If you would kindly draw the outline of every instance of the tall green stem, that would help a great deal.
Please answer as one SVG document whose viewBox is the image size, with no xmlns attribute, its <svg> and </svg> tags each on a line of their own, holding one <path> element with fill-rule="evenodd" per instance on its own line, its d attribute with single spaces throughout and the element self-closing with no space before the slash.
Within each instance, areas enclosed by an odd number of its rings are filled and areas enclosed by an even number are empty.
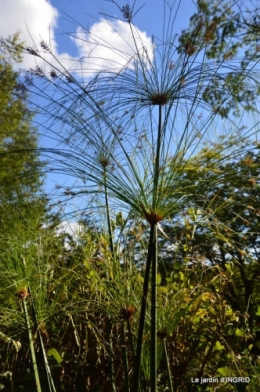
<svg viewBox="0 0 260 392">
<path fill-rule="evenodd" d="M 49 366 L 48 361 L 43 342 L 42 338 L 41 333 L 38 327 L 38 323 L 34 301 L 32 295 L 31 289 L 32 288 L 28 287 L 28 292 L 30 295 L 30 301 L 32 309 L 32 314 L 33 320 L 37 328 L 37 336 L 40 343 L 42 356 L 45 369 L 45 373 L 48 386 L 49 392 L 56 392 L 56 389 L 54 383 Z"/>
<path fill-rule="evenodd" d="M 127 326 L 129 339 L 131 347 L 132 352 L 132 356 L 135 361 L 135 349 L 133 339 L 131 327 L 130 321 L 131 320 L 127 319 Z"/>
<path fill-rule="evenodd" d="M 162 105 L 159 105 L 158 122 L 157 143 L 155 161 L 154 168 L 154 172 L 153 193 L 153 211 L 155 211 L 158 199 L 158 186 L 159 182 L 160 166 L 161 146 L 162 132 Z"/>
<path fill-rule="evenodd" d="M 156 392 L 157 384 L 157 221 L 152 221 L 150 228 L 150 234 L 146 267 L 143 289 L 138 335 L 136 355 L 135 362 L 134 377 L 133 392 L 139 392 L 140 384 L 140 376 L 141 360 L 142 348 L 143 334 L 145 322 L 145 317 L 147 302 L 147 298 L 149 282 L 150 268 L 152 262 L 152 295 L 151 318 L 151 362 L 150 366 L 151 372 L 151 392 Z M 159 105 L 158 122 L 157 144 L 154 167 L 153 190 L 153 197 L 152 212 L 155 213 L 158 199 L 158 191 L 160 168 L 161 142 L 162 136 L 162 104 Z"/>
<path fill-rule="evenodd" d="M 36 385 L 36 388 L 37 392 L 41 392 L 42 391 L 41 388 L 38 370 L 36 358 L 35 354 L 34 345 L 31 329 L 30 323 L 27 306 L 26 302 L 26 298 L 23 298 L 22 301 L 25 317 L 27 328 L 29 338 L 30 348 L 32 360 L 33 367 Z"/>
<path fill-rule="evenodd" d="M 113 324 L 110 316 L 108 316 L 107 325 L 108 344 L 109 354 L 110 373 L 111 381 L 111 392 L 116 392 L 115 377 L 115 372 L 114 359 L 115 353 L 114 355 L 113 340 Z"/>
<path fill-rule="evenodd" d="M 122 350 L 123 355 L 124 373 L 125 384 L 124 388 L 125 392 L 129 392 L 129 373 L 128 362 L 126 346 L 125 337 L 125 323 L 123 322 L 121 326 L 121 332 Z"/>
<path fill-rule="evenodd" d="M 152 263 L 152 280 L 151 285 L 152 283 L 151 294 L 151 347 L 150 372 L 151 392 L 157 392 L 157 225 L 155 225 L 154 232 L 153 256 Z"/>
<path fill-rule="evenodd" d="M 164 353 L 167 366 L 168 381 L 169 385 L 168 384 L 170 392 L 173 392 L 173 386 L 171 376 L 170 365 L 168 355 L 167 353 L 166 340 L 164 337 L 162 341 L 163 343 Z"/>
<path fill-rule="evenodd" d="M 133 392 L 139 392 L 140 384 L 140 377 L 141 359 L 143 339 L 143 335 L 145 322 L 145 318 L 147 302 L 147 298 L 149 281 L 150 269 L 153 256 L 154 248 L 153 250 L 154 244 L 154 235 L 155 225 L 151 225 L 150 230 L 150 236 L 148 248 L 148 252 L 146 266 L 144 281 L 143 286 L 140 317 L 139 322 L 139 326 L 137 344 L 135 360 L 134 377 L 133 388 Z"/>
<path fill-rule="evenodd" d="M 104 179 L 105 201 L 106 207 L 107 223 L 108 227 L 109 237 L 110 250 L 113 256 L 114 256 L 114 249 L 113 238 L 111 221 L 110 214 L 108 199 L 107 187 L 106 180 L 106 169 L 104 166 Z"/>
<path fill-rule="evenodd" d="M 108 333 L 109 355 L 110 370 L 111 378 L 111 390 L 112 392 L 116 392 L 115 377 L 114 357 L 113 338 L 113 324 L 109 315 L 108 317 L 108 321 L 107 325 Z M 105 199 L 106 209 L 107 221 L 109 236 L 110 249 L 113 259 L 115 258 L 114 249 L 111 220 L 110 215 L 108 198 L 106 180 L 106 168 L 104 165 L 104 177 Z M 107 283 L 109 280 L 109 268 L 107 265 Z"/>
</svg>

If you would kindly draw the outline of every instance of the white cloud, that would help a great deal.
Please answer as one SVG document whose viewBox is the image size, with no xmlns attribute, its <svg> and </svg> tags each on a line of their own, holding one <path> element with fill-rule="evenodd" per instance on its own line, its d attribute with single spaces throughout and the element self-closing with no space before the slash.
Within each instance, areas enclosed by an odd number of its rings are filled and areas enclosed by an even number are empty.
<svg viewBox="0 0 260 392">
<path fill-rule="evenodd" d="M 58 11 L 50 4 L 48 0 L 9 0 L 0 2 L 0 35 L 5 38 L 12 35 L 18 31 L 20 31 L 20 37 L 29 47 L 39 46 L 39 42 L 43 40 L 50 45 L 54 53 L 57 54 L 57 43 L 54 34 L 54 30 L 57 25 L 58 17 Z M 35 67 L 35 57 L 30 55 L 25 55 L 23 65 L 26 68 Z"/>
<path fill-rule="evenodd" d="M 82 226 L 76 222 L 63 221 L 58 227 L 57 232 L 59 234 L 64 232 L 70 235 L 75 238 L 77 238 L 80 234 L 82 231 Z"/>
<path fill-rule="evenodd" d="M 49 39 L 49 26 L 51 30 L 57 25 L 58 11 L 46 0 L 9 0 L 5 2 L 0 2 L 0 29 L 1 35 L 12 35 L 17 29 L 21 30 L 23 34 L 23 38 L 29 41 L 31 40 L 29 32 L 25 29 L 27 24 L 32 37 L 38 41 L 41 35 L 45 35 L 45 39 Z"/>
<path fill-rule="evenodd" d="M 133 34 L 131 31 L 128 23 L 120 20 L 112 21 L 101 19 L 100 21 L 92 25 L 88 33 L 84 31 L 81 27 L 78 27 L 76 35 L 73 39 L 74 43 L 77 45 L 80 56 L 82 58 L 88 73 L 94 73 L 103 70 L 117 71 L 127 65 L 131 68 L 133 68 L 133 56 L 136 54 L 137 50 L 143 55 L 148 55 L 149 59 L 152 60 L 154 47 L 151 38 L 145 33 L 136 28 L 133 28 Z"/>
<path fill-rule="evenodd" d="M 108 22 L 104 18 L 92 25 L 89 32 L 84 32 L 80 26 L 72 40 L 78 51 L 79 56 L 74 57 L 67 53 L 59 53 L 58 48 L 58 42 L 55 36 L 55 28 L 57 27 L 59 14 L 57 9 L 47 0 L 10 0 L 6 1 L 0 0 L 0 36 L 6 38 L 12 35 L 19 30 L 21 33 L 21 39 L 26 42 L 26 46 L 41 49 L 39 44 L 42 40 L 48 44 L 54 54 L 68 70 L 77 69 L 84 74 L 84 78 L 91 76 L 97 71 L 108 69 L 117 71 L 128 63 L 136 52 L 135 44 L 128 23 L 117 20 Z M 138 49 L 144 54 L 144 47 L 151 60 L 153 57 L 153 47 L 151 39 L 145 33 L 135 28 L 135 37 Z M 37 57 L 25 54 L 22 67 L 27 69 L 31 68 L 35 68 L 36 64 L 45 68 L 46 72 L 50 70 L 50 66 L 47 65 Z M 43 54 L 52 64 L 57 65 L 54 59 L 51 59 L 49 54 Z M 133 68 L 133 63 L 128 65 Z M 78 57 L 82 60 L 79 63 Z"/>
</svg>

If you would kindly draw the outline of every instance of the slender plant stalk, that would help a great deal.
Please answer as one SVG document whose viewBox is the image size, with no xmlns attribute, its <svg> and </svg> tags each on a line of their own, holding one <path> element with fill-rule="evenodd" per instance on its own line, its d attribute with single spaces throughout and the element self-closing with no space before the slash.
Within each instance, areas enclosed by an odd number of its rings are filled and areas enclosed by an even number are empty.
<svg viewBox="0 0 260 392">
<path fill-rule="evenodd" d="M 108 338 L 109 356 L 110 369 L 111 381 L 111 392 L 116 392 L 115 377 L 115 371 L 114 358 L 113 339 L 113 335 L 112 331 L 113 329 L 113 325 L 110 317 L 108 317 L 107 324 Z"/>
<path fill-rule="evenodd" d="M 30 296 L 30 301 L 32 309 L 32 314 L 33 320 L 35 324 L 37 327 L 37 336 L 40 343 L 41 351 L 44 365 L 45 369 L 45 373 L 47 381 L 49 391 L 52 392 L 56 392 L 56 389 L 54 383 L 49 366 L 48 361 L 48 359 L 45 350 L 42 338 L 40 331 L 38 327 L 38 323 L 35 306 L 34 301 L 32 295 L 31 289 L 32 288 L 28 287 L 28 292 Z"/>
<path fill-rule="evenodd" d="M 108 198 L 106 180 L 106 168 L 104 168 L 104 172 L 105 196 L 106 211 L 108 228 L 109 236 L 110 251 L 114 257 L 114 249 L 112 228 L 110 214 Z"/>
<path fill-rule="evenodd" d="M 151 392 L 157 392 L 157 277 L 158 259 L 157 228 L 157 224 L 155 224 L 154 229 L 154 233 L 152 247 L 153 251 L 152 266 L 152 276 L 151 305 L 151 347 L 150 368 L 150 372 Z M 157 211 L 156 210 L 159 194 L 159 184 L 161 148 L 162 134 L 162 104 L 159 104 L 158 121 L 158 125 L 157 144 L 155 160 L 154 174 L 153 205 L 153 211 Z"/>
<path fill-rule="evenodd" d="M 151 295 L 151 355 L 150 372 L 151 392 L 157 392 L 157 226 L 156 224 L 154 229 L 153 250 L 152 270 Z"/>
<path fill-rule="evenodd" d="M 164 351 L 165 358 L 167 367 L 168 380 L 168 384 L 170 392 L 173 392 L 173 387 L 171 375 L 170 366 L 169 360 L 167 352 L 166 340 L 164 337 L 162 340 Z"/>
<path fill-rule="evenodd" d="M 110 250 L 113 256 L 114 254 L 114 247 L 113 242 L 112 229 L 110 215 L 109 207 L 107 190 L 106 179 L 106 169 L 104 166 L 104 181 L 105 187 L 104 185 L 105 199 L 106 211 L 108 230 L 109 236 L 109 240 Z M 109 280 L 109 266 L 107 261 L 107 268 L 106 273 L 107 283 Z"/>
<path fill-rule="evenodd" d="M 130 321 L 131 320 L 127 319 L 127 326 L 129 338 L 130 343 L 132 352 L 133 362 L 135 359 L 135 349 L 133 341 L 132 331 Z"/>
<path fill-rule="evenodd" d="M 151 319 L 151 362 L 150 366 L 151 372 L 151 392 L 156 392 L 157 386 L 157 316 L 157 260 L 157 222 L 151 222 L 150 230 L 150 234 L 146 267 L 143 289 L 141 309 L 137 345 L 134 378 L 134 392 L 139 392 L 140 384 L 140 373 L 142 349 L 143 332 L 144 330 L 147 299 L 151 263 L 153 262 L 152 275 L 152 296 Z M 153 195 L 153 202 L 152 209 L 155 213 L 158 196 L 159 173 L 161 149 L 162 129 L 162 104 L 159 105 L 158 122 L 157 144 L 155 160 L 154 172 Z"/>
<path fill-rule="evenodd" d="M 121 326 L 121 334 L 122 348 L 123 360 L 124 368 L 124 372 L 125 386 L 124 388 L 125 392 L 129 392 L 130 391 L 129 380 L 129 373 L 128 362 L 126 346 L 125 337 L 125 323 L 123 322 Z"/>
<path fill-rule="evenodd" d="M 40 381 L 37 364 L 35 353 L 33 340 L 30 323 L 27 306 L 26 302 L 26 298 L 22 298 L 22 302 L 24 311 L 27 328 L 29 338 L 31 355 L 35 379 L 36 384 L 36 388 L 37 392 L 41 392 L 42 391 L 41 388 Z"/>
<path fill-rule="evenodd" d="M 150 230 L 150 236 L 148 248 L 148 252 L 146 266 L 142 295 L 141 308 L 139 323 L 138 337 L 137 342 L 136 354 L 135 359 L 134 377 L 133 386 L 133 392 L 139 392 L 140 384 L 140 377 L 141 359 L 143 340 L 143 335 L 145 322 L 145 318 L 147 302 L 147 298 L 149 281 L 150 269 L 153 256 L 153 245 L 154 233 L 155 225 L 151 225 Z"/>
<path fill-rule="evenodd" d="M 14 392 L 13 379 L 12 373 L 10 371 L 9 378 L 9 388 L 10 392 Z"/>
<path fill-rule="evenodd" d="M 153 209 L 155 212 L 158 196 L 158 186 L 159 182 L 160 164 L 161 149 L 162 133 L 162 106 L 160 103 L 159 107 L 158 120 L 158 126 L 157 143 L 155 161 L 154 173 L 153 194 Z"/>
<path fill-rule="evenodd" d="M 108 333 L 109 355 L 110 370 L 111 378 L 111 390 L 112 392 L 116 392 L 115 377 L 114 357 L 113 338 L 113 326 L 110 315 L 109 317 L 108 315 L 108 321 L 107 325 Z M 110 250 L 113 258 L 113 260 L 115 255 L 114 252 L 114 248 L 111 221 L 109 207 L 107 190 L 106 181 L 106 169 L 104 166 L 104 174 L 105 194 L 106 212 L 107 216 L 107 220 L 109 236 Z M 107 265 L 107 283 L 109 280 L 109 269 Z"/>
</svg>

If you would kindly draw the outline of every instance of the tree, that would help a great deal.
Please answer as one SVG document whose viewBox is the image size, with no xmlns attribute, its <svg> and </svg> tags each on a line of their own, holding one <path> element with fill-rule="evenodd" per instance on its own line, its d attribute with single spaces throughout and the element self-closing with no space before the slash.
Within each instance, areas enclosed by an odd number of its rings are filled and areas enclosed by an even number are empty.
<svg viewBox="0 0 260 392">
<path fill-rule="evenodd" d="M 9 335 L 16 334 L 17 338 L 21 336 L 23 332 L 22 324 L 21 303 L 24 308 L 24 315 L 28 331 L 32 357 L 34 353 L 34 345 L 32 337 L 26 302 L 30 293 L 34 296 L 38 315 L 41 322 L 46 313 L 46 300 L 48 296 L 48 275 L 50 268 L 48 264 L 55 258 L 52 244 L 55 242 L 54 230 L 49 228 L 50 222 L 54 220 L 54 215 L 50 213 L 46 198 L 43 193 L 43 165 L 37 152 L 38 144 L 38 136 L 36 128 L 32 126 L 33 113 L 27 103 L 28 94 L 19 81 L 19 73 L 14 70 L 13 65 L 21 61 L 21 47 L 18 34 L 10 40 L 16 48 L 16 51 L 9 51 L 2 39 L 0 50 L 0 87 L 1 91 L 0 102 L 0 223 L 1 227 L 0 242 L 0 280 L 1 284 L 0 295 L 2 305 L 0 313 L 2 332 L 8 343 Z M 13 370 L 15 362 L 11 359 L 3 365 L 3 372 L 7 367 L 11 375 Z M 40 392 L 39 382 L 34 356 L 33 359 L 37 388 Z M 18 304 L 15 294 L 19 297 L 20 303 Z M 17 360 L 17 355 L 13 357 Z"/>
<path fill-rule="evenodd" d="M 42 166 L 39 161 L 39 156 L 36 150 L 38 143 L 38 138 L 37 133 L 31 122 L 33 115 L 26 102 L 27 96 L 26 91 L 23 86 L 19 83 L 19 73 L 14 71 L 12 63 L 21 61 L 19 58 L 20 53 L 12 53 L 9 55 L 7 48 L 2 41 L 0 56 L 0 73 L 1 93 L 0 110 L 1 118 L 0 129 L 1 167 L 2 167 L 0 180 L 1 188 L 6 193 L 6 198 L 10 200 L 22 193 L 35 194 L 42 183 L 41 174 L 38 169 Z M 12 41 L 17 44 L 18 36 L 15 36 Z M 9 183 L 12 186 L 8 187 Z"/>
<path fill-rule="evenodd" d="M 27 97 L 26 91 L 19 82 L 19 73 L 14 71 L 13 64 L 21 61 L 21 51 L 19 48 L 19 36 L 15 35 L 12 39 L 17 48 L 16 52 L 10 53 L 2 40 L 0 56 L 0 86 L 1 90 L 0 105 L 0 163 L 1 167 L 0 176 L 0 217 L 2 233 L 12 232 L 16 221 L 22 221 L 25 227 L 32 224 L 33 208 L 39 209 L 42 203 L 42 214 L 44 211 L 44 203 L 36 194 L 41 192 L 43 181 L 43 177 L 41 172 L 42 164 L 39 159 L 39 155 L 36 151 L 38 144 L 38 138 L 36 129 L 31 124 L 33 114 L 26 103 Z M 31 218 L 28 217 L 31 212 Z"/>
<path fill-rule="evenodd" d="M 213 108 L 217 109 L 222 116 L 227 117 L 231 111 L 233 115 L 239 115 L 242 107 L 244 111 L 256 111 L 256 101 L 259 94 L 259 83 L 257 89 L 254 88 L 257 77 L 252 74 L 255 65 L 259 60 L 260 56 L 259 35 L 260 28 L 259 7 L 256 1 L 253 0 L 248 3 L 240 0 L 236 1 L 226 1 L 218 0 L 214 1 L 206 0 L 199 0 L 196 2 L 197 10 L 190 19 L 190 24 L 188 28 L 182 31 L 179 40 L 178 52 L 184 52 L 192 56 L 198 52 L 204 55 L 209 59 L 214 59 L 214 66 L 219 69 L 225 69 L 225 63 L 234 60 L 240 64 L 240 70 L 244 72 L 235 73 L 230 69 L 229 73 L 221 78 L 213 78 L 211 82 L 204 92 L 204 97 L 205 101 L 211 104 Z M 230 91 L 230 95 L 227 97 L 222 89 L 222 85 L 229 85 Z"/>
<path fill-rule="evenodd" d="M 198 189 L 191 203 L 187 205 L 182 217 L 178 224 L 174 224 L 175 218 L 163 227 L 169 238 L 174 238 L 176 242 L 175 251 L 168 252 L 166 265 L 172 264 L 185 265 L 191 269 L 201 264 L 219 268 L 229 276 L 223 295 L 233 311 L 248 315 L 247 326 L 251 333 L 251 340 L 254 344 L 254 351 L 259 353 L 257 322 L 258 324 L 259 281 L 260 273 L 259 260 L 259 199 L 259 143 L 249 140 L 244 143 L 240 154 L 232 154 L 232 147 L 227 161 L 224 153 L 230 143 L 230 141 L 222 135 L 221 140 L 213 147 L 206 147 L 187 162 L 183 161 L 185 172 L 183 176 L 183 184 L 192 182 Z M 205 210 L 205 201 L 208 197 L 212 201 Z M 166 241 L 164 240 L 160 248 L 165 249 Z"/>
</svg>

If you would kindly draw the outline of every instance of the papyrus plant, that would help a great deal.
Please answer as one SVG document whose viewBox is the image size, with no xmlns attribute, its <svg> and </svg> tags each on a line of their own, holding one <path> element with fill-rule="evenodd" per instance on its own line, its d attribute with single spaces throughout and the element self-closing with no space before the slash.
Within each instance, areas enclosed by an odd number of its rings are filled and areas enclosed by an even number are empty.
<svg viewBox="0 0 260 392">
<path fill-rule="evenodd" d="M 226 109 L 238 91 L 253 91 L 257 89 L 256 66 L 255 58 L 243 67 L 233 58 L 225 56 L 217 62 L 207 58 L 207 47 L 211 42 L 204 38 L 196 41 L 196 46 L 189 42 L 177 47 L 177 38 L 174 32 L 174 22 L 178 10 L 165 0 L 165 17 L 162 38 L 141 43 L 133 21 L 134 7 L 127 5 L 121 9 L 123 22 L 127 24 L 132 37 L 130 54 L 122 53 L 122 58 L 127 59 L 120 70 L 115 63 L 115 72 L 105 69 L 90 80 L 83 71 L 66 69 L 54 56 L 46 43 L 41 41 L 39 48 L 28 46 L 25 51 L 40 61 L 44 60 L 46 67 L 51 67 L 51 71 L 46 73 L 40 65 L 26 74 L 24 85 L 31 93 L 31 104 L 42 116 L 40 126 L 45 137 L 50 137 L 49 147 L 42 147 L 41 152 L 48 162 L 50 171 L 74 177 L 76 181 L 60 197 L 68 197 L 72 199 L 89 195 L 103 194 L 108 220 L 108 229 L 112 240 L 109 215 L 108 199 L 115 209 L 129 211 L 147 222 L 150 228 L 137 341 L 133 382 L 133 392 L 139 392 L 141 359 L 150 274 L 151 282 L 150 384 L 152 392 L 157 391 L 157 300 L 158 228 L 165 219 L 175 216 L 194 196 L 193 183 L 182 183 L 182 175 L 185 169 L 183 161 L 187 162 L 194 152 L 198 152 L 199 144 L 205 140 L 214 140 L 216 127 L 227 127 L 229 113 Z M 238 133 L 236 142 L 243 140 L 245 134 Z M 112 51 L 120 53 L 117 48 L 111 47 Z M 236 124 L 235 118 L 231 117 L 230 122 Z M 212 104 L 212 96 L 218 99 Z M 102 37 L 104 45 L 109 46 Z M 91 62 L 91 53 L 87 60 Z M 110 247 L 113 252 L 112 242 Z"/>
</svg>

